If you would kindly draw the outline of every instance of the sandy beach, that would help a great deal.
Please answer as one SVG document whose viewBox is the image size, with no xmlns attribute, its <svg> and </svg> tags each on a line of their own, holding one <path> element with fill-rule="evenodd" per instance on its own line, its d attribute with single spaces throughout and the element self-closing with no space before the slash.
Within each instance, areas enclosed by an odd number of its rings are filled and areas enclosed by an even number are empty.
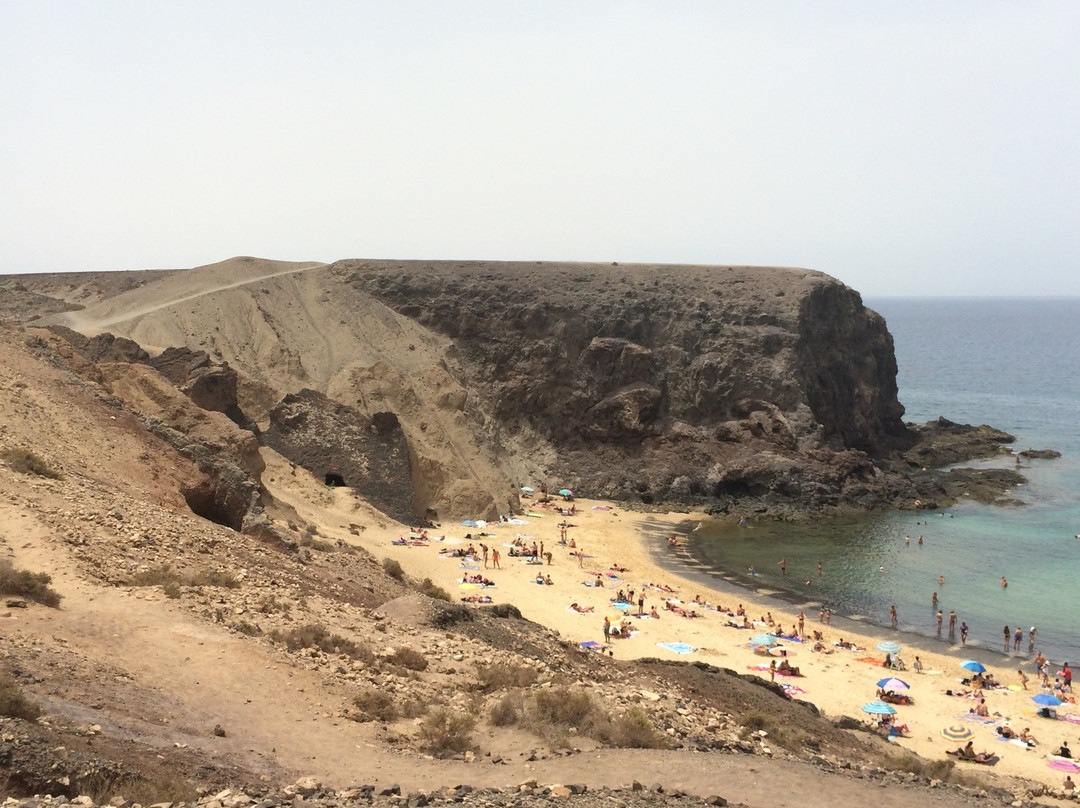
<svg viewBox="0 0 1080 808">
<path fill-rule="evenodd" d="M 607 643 L 615 659 L 654 657 L 702 661 L 769 679 L 771 657 L 757 655 L 747 644 L 752 636 L 769 631 L 768 615 L 785 634 L 798 625 L 799 616 L 790 605 L 761 591 L 751 592 L 714 576 L 707 587 L 699 579 L 703 571 L 679 565 L 678 555 L 666 540 L 701 517 L 696 514 L 647 514 L 623 511 L 617 504 L 577 499 L 575 515 L 565 516 L 558 510 L 572 504 L 559 498 L 544 507 L 525 499 L 525 524 L 496 523 L 482 528 L 446 524 L 430 531 L 427 544 L 393 544 L 393 539 L 416 539 L 407 532 L 367 531 L 361 543 L 378 556 L 397 559 L 411 576 L 429 577 L 455 597 L 488 595 L 494 603 L 513 603 L 525 617 L 554 629 L 569 641 L 604 643 L 603 616 L 615 623 L 638 608 L 619 610 L 611 603 L 619 590 L 645 596 L 645 613 L 656 609 L 660 619 L 629 617 L 634 635 Z M 805 635 L 821 632 L 826 653 L 812 651 L 813 641 L 780 641 L 792 653 L 788 663 L 799 668 L 800 677 L 775 677 L 797 698 L 810 701 L 830 717 L 850 716 L 864 722 L 870 718 L 861 707 L 876 699 L 878 681 L 893 674 L 908 683 L 913 704 L 896 705 L 896 721 L 910 730 L 892 741 L 929 759 L 941 759 L 960 744 L 942 736 L 948 726 L 971 730 L 975 750 L 997 757 L 992 772 L 1028 778 L 1058 788 L 1068 772 L 1048 765 L 1063 742 L 1079 747 L 1080 725 L 1039 716 L 1030 697 L 1040 692 L 1032 655 L 1013 658 L 954 645 L 945 653 L 919 645 L 917 637 L 835 616 L 825 625 L 817 609 L 805 611 Z M 945 694 L 964 687 L 959 679 L 971 675 L 959 665 L 968 658 L 979 660 L 1007 688 L 984 691 L 989 718 L 976 720 L 976 699 Z M 519 534 L 530 547 L 534 540 L 552 555 L 550 564 L 534 565 L 508 553 Z M 500 569 L 450 556 L 471 544 L 500 551 Z M 881 665 L 886 655 L 874 647 L 885 639 L 900 643 L 906 671 L 885 670 Z M 1006 725 L 1019 732 L 1027 727 L 1039 742 L 1035 747 L 1001 739 L 996 729 Z M 482 575 L 494 582 L 494 587 L 463 586 L 459 581 L 464 575 Z M 754 628 L 738 629 L 728 625 L 741 604 Z M 699 616 L 685 617 L 665 607 L 667 601 Z M 561 523 L 570 523 L 566 536 L 576 547 L 561 544 Z M 834 645 L 843 639 L 860 650 L 847 650 Z M 682 654 L 660 643 L 690 646 Z M 551 577 L 551 585 L 536 583 L 537 574 Z M 1018 667 L 1030 679 L 1024 692 Z M 1068 703 L 1057 710 L 1062 715 L 1076 708 Z M 603 588 L 584 585 L 602 578 Z M 912 670 L 917 656 L 925 671 Z M 958 766 L 986 769 L 963 761 Z M 573 603 L 588 613 L 571 610 Z"/>
</svg>

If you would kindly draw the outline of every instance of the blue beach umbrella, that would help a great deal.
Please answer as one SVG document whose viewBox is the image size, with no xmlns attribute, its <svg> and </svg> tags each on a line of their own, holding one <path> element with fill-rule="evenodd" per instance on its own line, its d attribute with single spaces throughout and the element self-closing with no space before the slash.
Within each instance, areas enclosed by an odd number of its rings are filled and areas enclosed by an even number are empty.
<svg viewBox="0 0 1080 808">
<path fill-rule="evenodd" d="M 753 637 L 749 642 L 750 645 L 764 646 L 769 647 L 779 644 L 779 640 L 776 636 L 768 634 L 760 634 Z"/>
<path fill-rule="evenodd" d="M 986 668 L 979 662 L 975 660 L 966 660 L 961 663 L 961 667 L 969 671 L 976 673 L 981 673 L 986 671 Z"/>
<path fill-rule="evenodd" d="M 890 654 L 898 654 L 903 649 L 899 644 L 892 641 L 883 641 L 876 645 L 877 650 Z"/>
<path fill-rule="evenodd" d="M 1050 693 L 1040 693 L 1030 698 L 1038 705 L 1053 707 L 1061 706 L 1064 703 Z"/>
<path fill-rule="evenodd" d="M 906 691 L 910 689 L 909 684 L 895 677 L 890 677 L 877 682 L 877 686 L 886 690 L 895 692 Z"/>
<path fill-rule="evenodd" d="M 876 715 L 891 715 L 896 713 L 896 710 L 890 705 L 884 702 L 879 701 L 875 701 L 867 704 L 861 708 L 863 712 Z"/>
<path fill-rule="evenodd" d="M 533 492 L 534 490 L 532 487 L 528 486 L 521 486 L 521 491 L 528 492 Z"/>
</svg>

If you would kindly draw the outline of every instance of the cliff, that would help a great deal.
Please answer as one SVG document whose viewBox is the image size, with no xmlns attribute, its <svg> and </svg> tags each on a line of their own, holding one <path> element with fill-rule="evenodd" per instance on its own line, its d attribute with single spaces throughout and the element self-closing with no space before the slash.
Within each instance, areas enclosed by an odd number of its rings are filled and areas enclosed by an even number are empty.
<svg viewBox="0 0 1080 808">
<path fill-rule="evenodd" d="M 312 390 L 288 402 L 291 423 L 335 412 L 334 423 L 360 425 L 392 417 L 401 432 L 391 465 L 409 480 L 379 482 L 383 492 L 356 490 L 418 516 L 487 517 L 519 509 L 518 487 L 543 481 L 588 495 L 651 505 L 689 504 L 714 510 L 749 510 L 783 517 L 829 509 L 907 507 L 916 499 L 942 503 L 954 495 L 946 476 L 922 475 L 930 438 L 903 424 L 892 341 L 881 317 L 864 307 L 858 293 L 821 272 L 786 268 L 514 262 L 342 261 L 330 265 L 237 259 L 182 272 L 43 275 L 0 280 L 0 289 L 19 288 L 4 313 L 22 322 L 54 326 L 92 361 L 146 362 L 168 377 L 177 357 L 200 365 L 179 367 L 193 401 L 202 396 L 252 434 L 270 428 L 274 447 L 318 476 L 350 453 L 332 441 L 283 439 L 270 414 L 286 396 Z M 966 446 L 963 435 L 952 440 L 948 461 L 998 450 L 1000 437 Z M 362 464 L 348 475 L 354 482 L 370 479 Z"/>
</svg>

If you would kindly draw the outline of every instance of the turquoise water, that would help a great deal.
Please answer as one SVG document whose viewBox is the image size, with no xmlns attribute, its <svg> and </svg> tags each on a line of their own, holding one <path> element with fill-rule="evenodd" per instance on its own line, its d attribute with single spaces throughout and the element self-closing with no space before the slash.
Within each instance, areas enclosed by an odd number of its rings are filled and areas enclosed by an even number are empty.
<svg viewBox="0 0 1080 808">
<path fill-rule="evenodd" d="M 1080 566 L 1080 434 L 1080 300 L 986 299 L 884 299 L 865 302 L 885 317 L 896 347 L 900 399 L 907 409 L 906 420 L 920 422 L 943 416 L 957 422 L 993 425 L 1018 437 L 1014 448 L 1052 448 L 1062 452 L 1061 459 L 1024 462 L 1028 484 L 1015 490 L 1024 507 L 1006 508 L 963 503 L 943 513 L 898 513 L 802 526 L 753 523 L 741 529 L 730 520 L 708 520 L 692 537 L 689 548 L 699 559 L 751 587 L 780 590 L 811 613 L 822 602 L 838 614 L 889 626 L 889 606 L 896 604 L 900 630 L 937 638 L 933 592 L 946 617 L 941 640 L 947 643 L 949 609 L 970 626 L 968 645 L 1001 650 L 1003 627 L 1021 625 L 1025 633 L 1020 652 L 1028 654 L 1027 630 L 1033 625 L 1038 627 L 1037 646 L 1053 661 L 1080 660 L 1080 612 L 1073 602 Z M 1015 466 L 1010 460 L 967 464 Z M 782 576 L 777 562 L 786 558 L 787 574 Z"/>
</svg>

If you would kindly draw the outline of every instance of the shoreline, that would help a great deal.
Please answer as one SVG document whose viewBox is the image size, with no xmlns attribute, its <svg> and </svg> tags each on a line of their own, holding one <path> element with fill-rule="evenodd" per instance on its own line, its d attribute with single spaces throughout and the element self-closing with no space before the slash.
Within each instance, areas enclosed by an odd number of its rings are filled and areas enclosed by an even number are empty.
<svg viewBox="0 0 1080 808">
<path fill-rule="evenodd" d="M 603 641 L 602 617 L 621 617 L 610 602 L 620 588 L 639 591 L 648 584 L 668 585 L 674 594 L 647 589 L 645 611 L 657 606 L 660 620 L 631 618 L 637 636 L 609 643 L 614 659 L 658 658 L 689 662 L 700 661 L 769 680 L 768 660 L 746 647 L 751 635 L 765 631 L 763 625 L 750 632 L 726 626 L 727 617 L 707 606 L 691 603 L 694 597 L 733 610 L 741 603 L 752 620 L 770 614 L 786 630 L 795 625 L 800 610 L 805 613 L 805 635 L 821 631 L 828 654 L 811 651 L 811 643 L 786 643 L 793 651 L 791 663 L 804 675 L 775 681 L 802 689 L 794 697 L 811 703 L 830 718 L 868 719 L 861 707 L 876 698 L 876 681 L 893 674 L 909 682 L 915 704 L 897 707 L 897 721 L 910 726 L 910 734 L 893 742 L 929 759 L 940 760 L 956 745 L 942 737 L 941 730 L 966 719 L 975 701 L 944 694 L 960 684 L 962 660 L 978 659 L 1001 681 L 1015 689 L 986 691 L 986 706 L 1017 730 L 1029 726 L 1043 744 L 1031 750 L 999 741 L 993 728 L 977 723 L 963 723 L 973 730 L 975 747 L 1001 756 L 991 773 L 1025 778 L 1058 789 L 1064 774 L 1048 767 L 1047 753 L 1065 741 L 1076 744 L 1080 725 L 1037 717 L 1031 697 L 1039 692 L 1031 658 L 1008 657 L 987 648 L 928 642 L 924 636 L 872 624 L 868 620 L 834 615 L 830 626 L 820 622 L 816 601 L 786 602 L 773 590 L 750 590 L 716 570 L 690 567 L 668 552 L 667 537 L 696 523 L 696 515 L 621 511 L 616 503 L 577 499 L 578 514 L 564 520 L 555 509 L 527 508 L 543 518 L 525 517 L 527 524 L 491 526 L 482 540 L 500 550 L 519 533 L 544 544 L 553 555 L 551 566 L 531 567 L 503 554 L 501 570 L 479 569 L 498 584 L 490 593 L 495 603 L 513 603 L 526 619 L 542 624 L 574 644 Z M 385 531 L 368 531 L 359 542 L 377 556 L 397 558 L 411 576 L 430 577 L 457 598 L 464 594 L 453 581 L 459 565 L 439 556 L 440 541 L 434 540 L 426 547 L 390 546 L 395 528 L 388 525 Z M 901 643 L 906 672 L 888 671 L 879 666 L 884 655 L 873 647 L 886 638 Z M 559 544 L 559 521 L 570 521 L 568 535 L 588 557 L 578 562 L 570 547 Z M 668 596 L 702 615 L 689 620 L 663 608 Z M 612 565 L 628 568 L 601 588 L 581 585 L 585 580 L 608 574 Z M 447 524 L 431 533 L 461 540 L 471 529 Z M 677 653 L 659 643 L 683 643 L 695 649 L 689 653 Z M 552 575 L 552 586 L 536 586 L 536 571 Z M 833 646 L 842 638 L 864 650 L 851 652 Z M 1031 679 L 1026 693 L 1020 689 L 1018 667 Z M 918 675 L 911 666 L 918 655 L 927 672 Z M 574 613 L 571 602 L 593 610 L 587 614 Z M 1076 705 L 1064 705 L 1058 712 L 1079 711 Z"/>
</svg>

